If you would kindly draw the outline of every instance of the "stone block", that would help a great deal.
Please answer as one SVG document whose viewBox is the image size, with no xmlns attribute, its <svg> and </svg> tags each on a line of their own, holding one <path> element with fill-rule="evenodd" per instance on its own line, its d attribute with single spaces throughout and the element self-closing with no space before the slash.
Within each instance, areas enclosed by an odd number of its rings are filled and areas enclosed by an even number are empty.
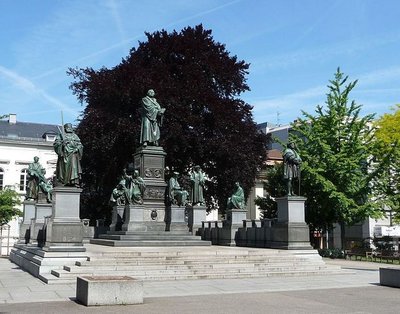
<svg viewBox="0 0 400 314">
<path fill-rule="evenodd" d="M 46 227 L 46 241 L 43 250 L 48 251 L 60 251 L 64 250 L 69 251 L 84 251 L 83 242 L 83 224 L 79 216 L 80 197 L 81 189 L 73 187 L 68 187 L 60 186 L 54 188 L 53 193 L 52 213 Z"/>
<path fill-rule="evenodd" d="M 146 231 L 147 229 L 146 225 L 144 223 L 144 205 L 134 204 L 130 204 L 132 205 L 127 205 L 125 208 L 125 218 L 124 223 L 122 226 L 122 231 Z"/>
<path fill-rule="evenodd" d="M 380 285 L 393 287 L 400 288 L 400 269 L 396 268 L 379 268 L 380 281 Z"/>
<path fill-rule="evenodd" d="M 110 227 L 110 231 L 121 231 L 122 229 L 123 221 L 124 219 L 125 205 L 115 205 L 117 206 L 113 206 L 112 215 L 112 221 Z"/>
<path fill-rule="evenodd" d="M 305 223 L 277 223 L 272 226 L 271 231 L 271 243 L 270 247 L 278 249 L 311 249 L 309 237 L 309 226 Z"/>
<path fill-rule="evenodd" d="M 95 227 L 94 226 L 90 226 L 90 219 L 82 219 L 83 229 L 83 241 L 85 242 L 89 242 L 91 238 L 92 240 L 94 237 L 94 232 Z"/>
<path fill-rule="evenodd" d="M 143 281 L 127 276 L 84 276 L 77 278 L 76 298 L 81 303 L 87 306 L 112 305 L 120 305 L 143 304 Z"/>
<path fill-rule="evenodd" d="M 189 231 L 188 224 L 186 216 L 186 207 L 182 206 L 173 205 L 166 207 L 165 212 L 166 217 L 165 218 L 166 223 L 168 232 L 169 231 Z"/>
<path fill-rule="evenodd" d="M 20 226 L 19 239 L 19 243 L 28 243 L 30 239 L 30 231 L 31 219 L 35 217 L 35 202 L 26 200 L 23 203 L 23 218 L 22 222 Z"/>
<path fill-rule="evenodd" d="M 287 197 L 275 198 L 278 206 L 278 222 L 283 222 L 304 223 L 305 221 L 305 216 L 304 205 L 306 198 L 298 196 L 285 196 Z"/>
<path fill-rule="evenodd" d="M 81 222 L 79 216 L 80 212 L 80 194 L 83 190 L 78 188 L 72 187 L 55 187 L 53 191 L 52 221 L 57 222 L 57 221 L 64 222 L 68 221 L 71 222 Z"/>
<path fill-rule="evenodd" d="M 227 217 L 226 222 L 231 225 L 240 225 L 240 227 L 243 223 L 243 220 L 246 220 L 246 216 L 247 212 L 246 210 L 234 209 L 232 209 L 227 211 Z"/>
<path fill-rule="evenodd" d="M 202 205 L 196 205 L 194 206 L 187 206 L 186 208 L 188 215 L 188 219 L 189 231 L 192 232 L 196 230 L 202 226 L 202 221 L 206 221 L 206 207 Z"/>
</svg>

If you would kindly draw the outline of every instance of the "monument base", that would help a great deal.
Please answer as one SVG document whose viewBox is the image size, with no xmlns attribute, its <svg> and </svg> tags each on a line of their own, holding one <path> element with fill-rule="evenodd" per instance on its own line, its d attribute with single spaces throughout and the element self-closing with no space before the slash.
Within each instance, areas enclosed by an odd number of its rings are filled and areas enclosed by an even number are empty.
<svg viewBox="0 0 400 314">
<path fill-rule="evenodd" d="M 83 224 L 79 217 L 80 195 L 81 189 L 73 187 L 54 187 L 53 194 L 52 215 L 48 222 L 45 233 L 46 233 L 46 241 L 43 250 L 47 251 L 68 252 L 86 251 L 83 245 Z"/>
<path fill-rule="evenodd" d="M 26 200 L 24 201 L 23 202 L 23 220 L 20 226 L 19 239 L 18 243 L 22 244 L 26 244 L 29 243 L 30 237 L 30 233 L 31 219 L 35 217 L 35 202 L 33 201 Z"/>
<path fill-rule="evenodd" d="M 125 205 L 115 205 L 117 206 L 113 206 L 112 215 L 112 221 L 110 227 L 110 231 L 121 231 L 124 219 L 125 207 Z"/>
<path fill-rule="evenodd" d="M 124 223 L 122 226 L 122 231 L 146 231 L 147 227 L 144 223 L 144 205 L 134 204 L 129 205 L 125 206 L 125 216 Z"/>
<path fill-rule="evenodd" d="M 186 209 L 187 208 L 183 206 L 171 205 L 167 207 L 166 206 L 165 213 L 166 231 L 184 231 L 189 232 L 187 220 Z"/>
<path fill-rule="evenodd" d="M 202 222 L 206 220 L 206 210 L 207 210 L 206 206 L 202 205 L 195 205 L 193 206 L 189 205 L 191 206 L 186 206 L 186 210 L 188 215 L 188 221 L 189 231 L 193 233 L 194 233 L 202 226 Z"/>
<path fill-rule="evenodd" d="M 277 222 L 271 228 L 271 240 L 270 247 L 278 249 L 312 249 L 309 236 L 309 228 L 305 221 L 305 215 L 304 204 L 307 198 L 299 196 L 284 196 L 286 197 L 276 198 L 278 209 L 278 217 Z"/>
<path fill-rule="evenodd" d="M 272 226 L 271 233 L 272 231 L 272 240 L 269 247 L 276 249 L 303 249 L 312 249 L 309 238 L 309 226 L 305 223 L 280 223 L 278 222 Z"/>
</svg>

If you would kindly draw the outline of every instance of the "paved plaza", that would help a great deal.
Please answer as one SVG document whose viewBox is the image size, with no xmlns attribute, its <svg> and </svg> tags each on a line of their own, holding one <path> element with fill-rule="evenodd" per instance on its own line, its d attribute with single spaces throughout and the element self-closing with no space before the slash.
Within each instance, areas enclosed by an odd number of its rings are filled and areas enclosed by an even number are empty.
<svg viewBox="0 0 400 314">
<path fill-rule="evenodd" d="M 327 263 L 340 265 L 346 272 L 341 275 L 333 275 L 298 277 L 278 277 L 239 279 L 227 279 L 144 282 L 144 305 L 118 306 L 86 307 L 75 302 L 75 284 L 64 285 L 60 284 L 50 285 L 45 284 L 38 279 L 25 272 L 6 258 L 0 258 L 0 313 L 117 313 L 121 312 L 134 313 L 399 313 L 400 306 L 399 301 L 400 289 L 379 286 L 379 267 L 400 267 L 394 265 L 343 260 L 326 260 Z"/>
</svg>

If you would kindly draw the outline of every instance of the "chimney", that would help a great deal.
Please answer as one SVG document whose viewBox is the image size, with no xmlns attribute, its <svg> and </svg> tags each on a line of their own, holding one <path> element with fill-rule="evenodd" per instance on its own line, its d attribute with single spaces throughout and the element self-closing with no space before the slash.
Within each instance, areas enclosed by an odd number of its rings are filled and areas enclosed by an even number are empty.
<svg viewBox="0 0 400 314">
<path fill-rule="evenodd" d="M 16 114 L 11 114 L 10 112 L 9 117 L 9 124 L 16 124 L 17 120 L 16 122 Z"/>
</svg>

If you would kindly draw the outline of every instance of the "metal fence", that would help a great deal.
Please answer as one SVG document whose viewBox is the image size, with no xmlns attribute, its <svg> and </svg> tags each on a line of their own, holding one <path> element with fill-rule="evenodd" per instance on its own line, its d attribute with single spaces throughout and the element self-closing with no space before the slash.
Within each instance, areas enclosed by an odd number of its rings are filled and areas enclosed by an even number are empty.
<svg viewBox="0 0 400 314">
<path fill-rule="evenodd" d="M 14 239 L 15 238 L 10 237 L 10 229 L 11 229 L 10 225 L 6 224 L 0 226 L 0 256 L 7 256 L 10 254 L 11 246 L 13 245 Z"/>
</svg>

